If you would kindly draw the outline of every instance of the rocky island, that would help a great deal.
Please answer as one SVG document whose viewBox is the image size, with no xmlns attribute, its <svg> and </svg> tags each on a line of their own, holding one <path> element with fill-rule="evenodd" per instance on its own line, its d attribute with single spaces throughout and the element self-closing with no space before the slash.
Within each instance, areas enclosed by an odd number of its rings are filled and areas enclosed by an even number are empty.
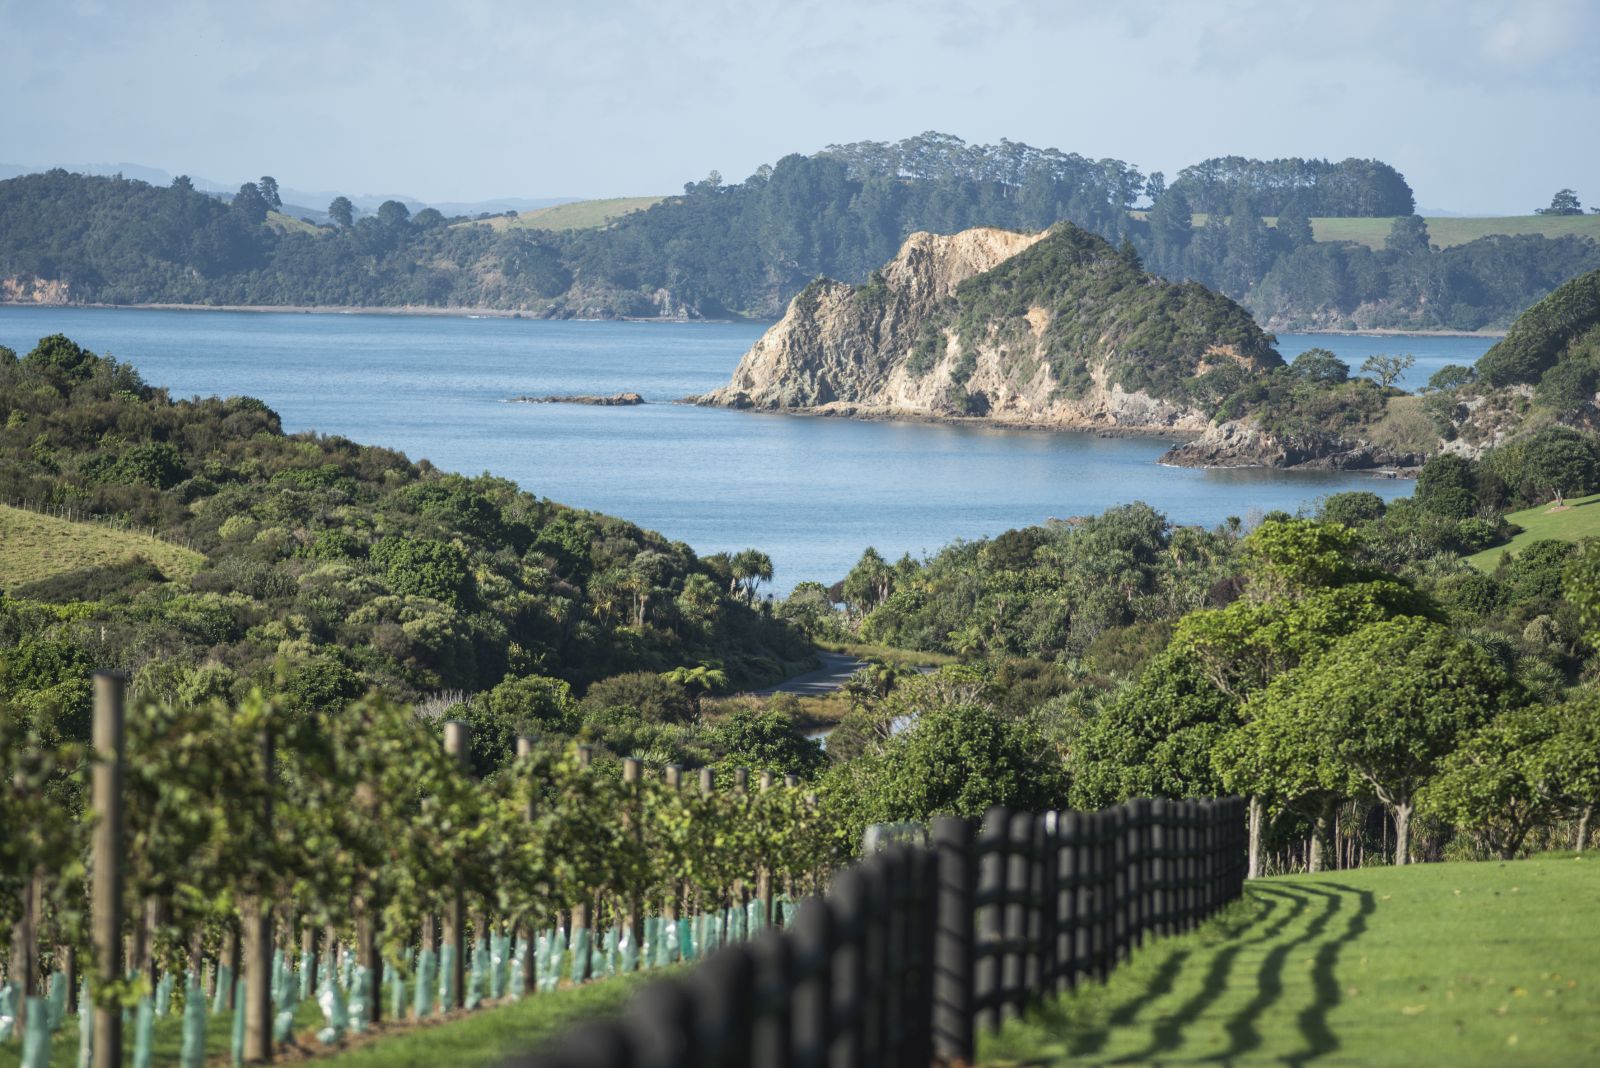
<svg viewBox="0 0 1600 1068">
<path fill-rule="evenodd" d="M 646 403 L 642 395 L 636 392 L 621 392 L 611 395 L 561 395 L 533 396 L 527 395 L 511 398 L 511 403 L 570 404 L 601 406 L 638 406 Z"/>
<path fill-rule="evenodd" d="M 1034 235 L 982 227 L 947 236 L 919 233 L 908 238 L 895 258 L 860 286 L 822 279 L 798 294 L 785 315 L 745 355 L 728 386 L 696 399 L 698 404 L 859 417 L 965 419 L 1047 428 L 1199 433 L 1211 423 L 1206 387 L 1219 368 L 1252 376 L 1283 365 L 1269 338 L 1235 302 L 1193 283 L 1172 284 L 1143 271 L 1136 256 L 1068 223 Z"/>
</svg>

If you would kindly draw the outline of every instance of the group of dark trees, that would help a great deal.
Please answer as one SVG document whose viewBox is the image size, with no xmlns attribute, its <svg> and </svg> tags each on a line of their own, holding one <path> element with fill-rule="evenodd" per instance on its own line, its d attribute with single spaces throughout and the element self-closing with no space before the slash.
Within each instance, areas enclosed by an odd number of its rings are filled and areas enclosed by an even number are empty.
<svg viewBox="0 0 1600 1068">
<path fill-rule="evenodd" d="M 616 518 L 562 507 L 488 476 L 468 479 L 336 437 L 282 434 L 277 415 L 252 398 L 173 400 L 120 362 L 94 355 L 57 334 L 21 358 L 0 348 L 0 503 L 58 507 L 143 529 L 202 554 L 192 574 L 165 574 L 130 546 L 127 558 L 0 590 L 0 699 L 72 734 L 86 722 L 89 672 L 109 665 L 133 670 L 135 692 L 153 699 L 239 698 L 259 685 L 300 711 L 332 709 L 375 688 L 390 697 L 448 708 L 475 694 L 469 713 L 486 744 L 509 748 L 517 730 L 572 735 L 610 708 L 653 693 L 653 723 L 690 722 L 697 692 L 778 678 L 808 664 L 812 648 L 799 629 L 777 618 L 751 593 L 762 577 L 761 554 L 708 557 Z M 715 739 L 697 736 L 697 752 L 715 751 Z M 596 680 L 620 677 L 637 682 L 594 688 Z"/>
<path fill-rule="evenodd" d="M 275 181 L 248 182 L 228 203 L 196 191 L 182 178 L 166 190 L 118 178 L 89 178 L 56 171 L 0 182 L 0 278 L 65 282 L 74 301 L 266 304 L 498 306 L 547 315 L 777 316 L 792 296 L 819 275 L 862 283 L 918 229 L 947 233 L 979 225 L 1036 231 L 1066 219 L 1117 244 L 1130 240 L 1148 266 L 1172 280 L 1195 280 L 1241 300 L 1270 325 L 1477 327 L 1503 322 L 1568 276 L 1600 265 L 1600 246 L 1585 238 L 1489 237 L 1444 250 L 1432 249 L 1404 178 L 1382 161 L 1214 158 L 1184 169 L 1169 186 L 1161 174 L 1144 175 L 1131 164 L 1009 142 L 974 146 L 949 135 L 929 133 L 894 143 L 862 142 L 784 158 L 736 184 L 713 175 L 652 207 L 597 230 L 560 233 L 448 220 L 431 208 L 411 217 L 397 201 L 359 219 L 345 197 L 328 206 L 332 224 L 320 228 L 279 215 Z M 1314 240 L 1311 216 L 1397 217 L 1386 248 Z"/>
</svg>

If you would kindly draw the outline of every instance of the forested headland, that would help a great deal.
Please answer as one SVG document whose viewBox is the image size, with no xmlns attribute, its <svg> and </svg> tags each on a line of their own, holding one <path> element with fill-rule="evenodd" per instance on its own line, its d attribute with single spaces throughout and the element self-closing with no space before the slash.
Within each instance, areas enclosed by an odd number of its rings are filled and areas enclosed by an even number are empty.
<svg viewBox="0 0 1600 1068">
<path fill-rule="evenodd" d="M 1435 249 L 1403 175 L 1382 161 L 1215 158 L 1184 169 L 1170 183 L 1129 163 L 1009 142 L 985 146 L 932 132 L 894 143 L 863 142 L 790 155 L 734 184 L 714 174 L 651 206 L 591 229 L 543 230 L 409 210 L 397 201 L 357 219 L 347 203 L 330 205 L 331 224 L 319 226 L 282 215 L 273 179 L 247 184 L 227 203 L 179 179 L 169 187 L 55 171 L 0 181 L 0 275 L 7 300 L 284 306 L 394 306 L 499 308 L 546 316 L 776 317 L 795 294 L 820 275 L 859 284 L 917 230 L 946 234 L 982 225 L 1035 232 L 1066 220 L 1120 245 L 1126 239 L 1152 270 L 1173 281 L 1195 280 L 1241 301 L 1269 328 L 1479 329 L 1500 326 L 1569 277 L 1600 266 L 1600 244 L 1586 236 L 1494 235 Z M 1316 240 L 1312 220 L 1392 220 L 1381 249 L 1358 240 Z"/>
</svg>

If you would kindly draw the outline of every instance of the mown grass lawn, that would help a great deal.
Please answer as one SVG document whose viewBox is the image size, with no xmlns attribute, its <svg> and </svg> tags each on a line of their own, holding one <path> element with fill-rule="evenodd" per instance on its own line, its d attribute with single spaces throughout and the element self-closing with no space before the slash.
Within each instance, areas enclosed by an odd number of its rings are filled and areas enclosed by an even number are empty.
<svg viewBox="0 0 1600 1068">
<path fill-rule="evenodd" d="M 993 1065 L 1218 1065 L 1503 1066 L 1572 1066 L 1600 1064 L 1600 856 L 1507 862 L 1434 864 L 1265 879 L 1248 884 L 1245 899 L 1196 932 L 1145 946 L 1103 986 L 1088 985 L 1007 1026 L 980 1046 L 980 1062 Z"/>
<path fill-rule="evenodd" d="M 0 504 L 0 590 L 8 590 L 70 571 L 119 563 L 138 555 L 156 566 L 169 578 L 191 575 L 205 561 L 201 554 L 147 535 L 117 529 L 100 523 L 71 521 Z"/>
<path fill-rule="evenodd" d="M 595 229 L 603 227 L 622 216 L 646 209 L 666 198 L 660 196 L 624 197 L 579 201 L 521 212 L 512 216 L 499 216 L 483 220 L 477 220 L 457 225 L 486 225 L 496 230 L 519 229 L 536 229 L 556 231 Z"/>
<path fill-rule="evenodd" d="M 1504 553 L 1509 550 L 1515 552 L 1538 540 L 1550 539 L 1576 541 L 1589 537 L 1600 536 L 1600 495 L 1568 499 L 1562 509 L 1548 503 L 1506 515 L 1506 519 L 1524 530 L 1509 542 L 1466 557 L 1466 562 L 1484 571 L 1493 571 Z"/>
<path fill-rule="evenodd" d="M 389 1025 L 360 1036 L 350 1036 L 337 1046 L 325 1047 L 315 1038 L 324 1021 L 315 1001 L 304 1001 L 296 1010 L 295 1045 L 282 1051 L 281 1061 L 292 1062 L 309 1059 L 338 1068 L 431 1068 L 435 1066 L 493 1066 L 554 1036 L 577 1021 L 616 1013 L 641 983 L 663 973 L 656 971 L 609 979 L 582 986 L 545 993 L 422 1024 Z M 181 1046 L 181 1017 L 175 1014 L 156 1020 L 152 1067 L 178 1065 Z M 227 1064 L 231 1047 L 232 1013 L 207 1017 L 206 1046 L 209 1064 Z M 78 1036 L 76 1017 L 69 1017 L 52 1042 L 50 1068 L 73 1068 L 77 1064 Z M 0 1043 L 0 1068 L 18 1068 L 21 1054 L 20 1042 Z M 125 1064 L 132 1066 L 132 1027 L 124 1027 Z"/>
</svg>

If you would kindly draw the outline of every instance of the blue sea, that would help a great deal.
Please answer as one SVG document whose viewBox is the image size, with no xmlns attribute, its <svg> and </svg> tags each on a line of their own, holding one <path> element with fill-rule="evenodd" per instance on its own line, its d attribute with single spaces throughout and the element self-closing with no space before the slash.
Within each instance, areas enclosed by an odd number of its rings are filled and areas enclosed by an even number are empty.
<svg viewBox="0 0 1600 1068">
<path fill-rule="evenodd" d="M 436 316 L 27 307 L 0 306 L 0 343 L 24 354 L 39 337 L 57 332 L 135 365 L 146 380 L 178 396 L 255 395 L 280 413 L 286 431 L 311 430 L 398 449 L 448 470 L 502 476 L 543 497 L 628 518 L 706 553 L 757 546 L 773 558 L 780 593 L 802 580 L 836 581 L 870 545 L 888 557 L 928 554 L 955 540 L 986 536 L 1048 519 L 1096 513 L 1116 504 L 1145 500 L 1177 523 L 1210 525 L 1275 509 L 1308 509 L 1325 494 L 1360 488 L 1391 497 L 1410 493 L 1410 482 L 1355 474 L 1174 469 L 1154 462 L 1171 442 L 1158 438 L 1102 438 L 1089 434 L 853 421 L 705 409 L 672 402 L 722 385 L 765 325 L 577 322 Z M 1481 337 L 1279 336 L 1286 359 L 1314 346 L 1329 348 L 1356 368 L 1373 353 L 1411 353 L 1417 363 L 1401 384 L 1413 389 L 1445 363 L 1472 364 L 1493 342 Z M 506 403 L 514 396 L 637 391 L 649 402 L 637 408 Z"/>
</svg>

